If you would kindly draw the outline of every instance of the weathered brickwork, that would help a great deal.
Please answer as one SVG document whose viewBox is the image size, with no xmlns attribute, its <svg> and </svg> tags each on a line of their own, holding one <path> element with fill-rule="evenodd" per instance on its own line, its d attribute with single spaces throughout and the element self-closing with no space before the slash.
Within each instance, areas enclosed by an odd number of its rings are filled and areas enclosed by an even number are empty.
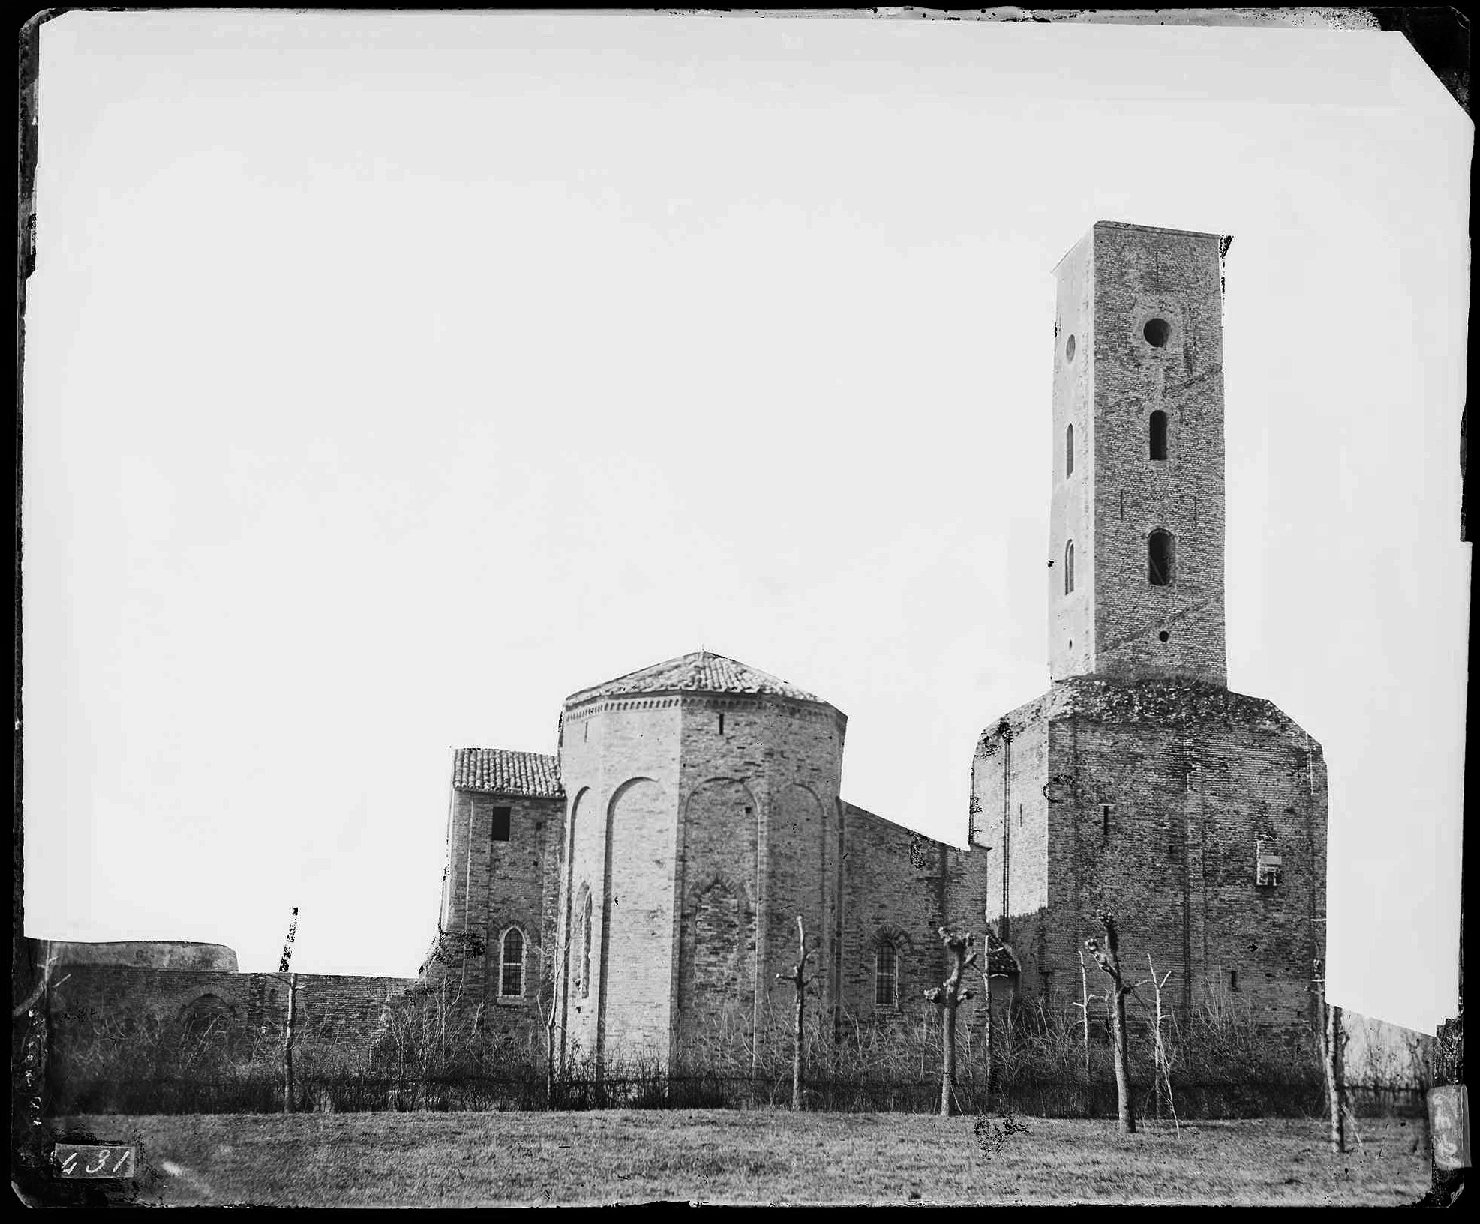
<svg viewBox="0 0 1480 1224">
<path fill-rule="evenodd" d="M 1322 950 L 1325 907 L 1326 777 L 1320 746 L 1271 704 L 1225 688 L 1222 264 L 1228 238 L 1101 221 L 1059 264 L 1052 417 L 1055 442 L 1050 552 L 1049 657 L 1053 690 L 988 727 L 978 742 L 972 769 L 972 845 L 987 856 L 985 906 L 1017 957 L 1021 990 L 1059 1007 L 1080 994 L 1080 951 L 1101 910 L 1116 914 L 1128 973 L 1172 972 L 1172 998 L 1186 1011 L 1213 991 L 1238 993 L 1261 1022 L 1287 1031 L 1311 1022 L 1311 962 Z"/>
<path fill-rule="evenodd" d="M 448 849 L 440 924 L 441 933 L 472 935 L 481 951 L 457 952 L 448 960 L 427 960 L 421 974 L 430 981 L 448 981 L 463 1001 L 482 1006 L 489 1031 L 517 1031 L 538 1022 L 541 1007 L 548 1007 L 553 980 L 558 898 L 558 872 L 564 829 L 564 803 L 560 797 L 536 797 L 453 788 L 449 804 Z M 512 969 L 503 972 L 506 954 Z"/>
<path fill-rule="evenodd" d="M 1173 998 L 1184 1008 L 1195 1006 L 1211 991 L 1239 992 L 1258 1021 L 1286 1029 L 1305 1024 L 1311 1016 L 1310 965 L 1323 945 L 1327 781 L 1320 747 L 1270 703 L 1195 681 L 1079 679 L 1064 683 L 987 731 L 978 746 L 972 777 L 983 811 L 976 821 L 980 841 L 1012 846 L 1006 906 L 999 872 L 988 872 L 987 909 L 999 918 L 1022 965 L 1023 987 L 1061 1007 L 1078 994 L 1078 953 L 1101 908 L 1117 915 L 1125 963 L 1172 972 Z M 1031 842 L 1015 827 L 1003 838 L 1003 785 L 1015 814 L 1018 794 L 1042 812 Z M 1280 858 L 1277 883 L 1258 883 L 1260 858 Z M 1048 745 L 1046 752 L 1018 753 L 1027 737 Z"/>
<path fill-rule="evenodd" d="M 1224 599 L 1224 471 L 1221 258 L 1227 243 L 1218 236 L 1101 222 L 1060 264 L 1053 409 L 1056 450 L 1050 553 L 1059 576 L 1050 589 L 1050 668 L 1054 681 L 1090 672 L 1118 676 L 1185 675 L 1226 683 Z M 1147 582 L 1149 539 L 1158 530 L 1170 535 L 1170 580 L 1162 585 Z M 1074 541 L 1074 591 L 1066 595 L 1063 577 L 1068 541 Z M 1152 457 L 1153 416 L 1164 418 L 1164 457 Z M 1072 477 L 1065 474 L 1065 439 L 1072 424 L 1077 459 Z"/>
<path fill-rule="evenodd" d="M 168 970 L 198 969 L 237 972 L 238 965 L 235 951 L 223 945 L 184 941 L 123 941 L 101 942 L 37 941 L 44 949 L 44 958 L 57 967 L 88 964 L 128 965 Z"/>
<path fill-rule="evenodd" d="M 367 1051 L 381 1032 L 386 1004 L 416 985 L 415 979 L 332 975 L 239 973 L 219 970 L 161 969 L 143 966 L 73 963 L 59 976 L 50 994 L 50 1056 L 55 1073 L 66 1078 L 74 1050 L 84 1044 L 95 1046 L 99 1033 L 111 1033 L 126 1041 L 130 1035 L 148 1035 L 150 1022 L 170 1022 L 200 1014 L 216 1021 L 224 1036 L 245 1047 L 277 1052 L 283 1044 L 288 1016 L 291 977 L 295 1048 L 302 1049 L 315 1045 Z"/>
<path fill-rule="evenodd" d="M 561 921 L 573 937 L 557 987 L 568 1053 L 622 1051 L 625 1057 L 679 1058 L 704 1032 L 722 1023 L 732 1032 L 752 1033 L 772 1003 L 775 966 L 795 956 L 795 919 L 800 913 L 824 963 L 832 958 L 836 886 L 829 862 L 836 857 L 837 796 L 845 721 L 833 708 L 810 697 L 772 691 L 716 693 L 677 688 L 664 664 L 659 691 L 589 692 L 572 697 L 562 717 L 561 775 L 571 799 L 567 870 L 561 874 Z"/>
</svg>

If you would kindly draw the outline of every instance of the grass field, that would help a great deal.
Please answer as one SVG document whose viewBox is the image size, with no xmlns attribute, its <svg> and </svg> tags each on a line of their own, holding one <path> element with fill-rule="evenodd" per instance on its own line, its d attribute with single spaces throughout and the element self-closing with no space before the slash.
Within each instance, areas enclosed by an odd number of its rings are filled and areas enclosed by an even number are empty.
<svg viewBox="0 0 1480 1224">
<path fill-rule="evenodd" d="M 977 1134 L 976 1119 L 894 1114 L 817 1114 L 719 1110 L 555 1113 L 117 1116 L 58 1119 L 47 1124 L 54 1137 L 141 1142 L 140 1177 L 133 1193 L 138 1204 L 448 1205 L 633 1203 L 672 1200 L 724 1203 L 1092 1203 L 1159 1202 L 1235 1204 L 1399 1205 L 1414 1202 L 1428 1189 L 1428 1169 L 1413 1122 L 1363 1119 L 1350 1153 L 1330 1155 L 1321 1121 L 1270 1119 L 1184 1124 L 1180 1134 L 1154 1123 L 1137 1135 L 1119 1136 L 1112 1121 L 1019 1118 L 1027 1132 Z"/>
</svg>

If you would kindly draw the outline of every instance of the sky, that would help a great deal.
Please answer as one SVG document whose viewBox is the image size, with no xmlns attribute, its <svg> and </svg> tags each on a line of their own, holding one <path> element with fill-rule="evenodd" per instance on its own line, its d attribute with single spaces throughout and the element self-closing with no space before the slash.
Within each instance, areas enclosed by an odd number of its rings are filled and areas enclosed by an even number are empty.
<svg viewBox="0 0 1480 1224">
<path fill-rule="evenodd" d="M 52 939 L 194 939 L 231 945 L 245 970 L 275 970 L 293 905 L 300 908 L 295 970 L 412 976 L 436 929 L 452 749 L 475 744 L 553 753 L 561 700 L 575 690 L 702 646 L 786 678 L 848 714 L 843 797 L 929 835 L 964 844 L 972 748 L 981 729 L 1046 689 L 1053 265 L 1099 219 L 1231 234 L 1225 305 L 1229 687 L 1272 700 L 1324 746 L 1330 781 L 1329 992 L 1333 1002 L 1423 1030 L 1454 1014 L 1470 546 L 1459 541 L 1458 425 L 1465 392 L 1471 123 L 1400 35 L 1368 31 L 1175 28 L 641 14 L 179 12 L 68 12 L 41 28 L 36 268 L 28 287 L 23 443 L 26 933 Z"/>
</svg>

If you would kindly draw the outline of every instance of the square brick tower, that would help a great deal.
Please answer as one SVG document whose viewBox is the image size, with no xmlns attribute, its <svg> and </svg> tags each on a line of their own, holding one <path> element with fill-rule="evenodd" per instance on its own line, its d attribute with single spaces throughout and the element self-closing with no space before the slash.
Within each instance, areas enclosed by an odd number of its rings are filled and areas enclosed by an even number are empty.
<svg viewBox="0 0 1480 1224">
<path fill-rule="evenodd" d="M 1102 221 L 1060 261 L 1054 336 L 1052 509 L 1048 552 L 1050 692 L 984 730 L 973 758 L 973 847 L 988 851 L 986 906 L 1021 963 L 1020 992 L 1065 1007 L 1079 992 L 1079 952 L 1102 907 L 1117 915 L 1127 972 L 1144 977 L 1148 952 L 1184 1012 L 1215 996 L 1248 1008 L 1263 1025 L 1290 1030 L 1312 1022 L 1311 962 L 1325 947 L 1326 776 L 1320 745 L 1270 703 L 1226 688 L 1222 268 L 1230 238 Z"/>
</svg>

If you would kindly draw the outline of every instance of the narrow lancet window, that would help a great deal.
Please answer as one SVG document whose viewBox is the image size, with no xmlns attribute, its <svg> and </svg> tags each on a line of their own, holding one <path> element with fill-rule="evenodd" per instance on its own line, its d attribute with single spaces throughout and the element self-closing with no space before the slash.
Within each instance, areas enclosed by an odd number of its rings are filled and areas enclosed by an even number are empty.
<svg viewBox="0 0 1480 1224">
<path fill-rule="evenodd" d="M 898 1003 L 898 959 L 896 950 L 891 940 L 880 941 L 876 951 L 875 1000 L 877 1007 L 894 1008 Z"/>
<path fill-rule="evenodd" d="M 1151 413 L 1149 427 L 1149 456 L 1151 460 L 1163 461 L 1167 459 L 1167 417 L 1164 411 L 1158 410 Z"/>
<path fill-rule="evenodd" d="M 1174 552 L 1174 541 L 1172 535 L 1164 530 L 1159 529 L 1152 532 L 1148 541 L 1148 580 L 1151 585 L 1170 585 L 1173 580 Z"/>
<path fill-rule="evenodd" d="M 1073 426 L 1069 424 L 1066 430 L 1066 477 L 1072 475 L 1074 467 Z"/>
<path fill-rule="evenodd" d="M 1072 540 L 1066 543 L 1064 559 L 1064 593 L 1068 595 L 1074 591 L 1074 545 Z"/>
</svg>

